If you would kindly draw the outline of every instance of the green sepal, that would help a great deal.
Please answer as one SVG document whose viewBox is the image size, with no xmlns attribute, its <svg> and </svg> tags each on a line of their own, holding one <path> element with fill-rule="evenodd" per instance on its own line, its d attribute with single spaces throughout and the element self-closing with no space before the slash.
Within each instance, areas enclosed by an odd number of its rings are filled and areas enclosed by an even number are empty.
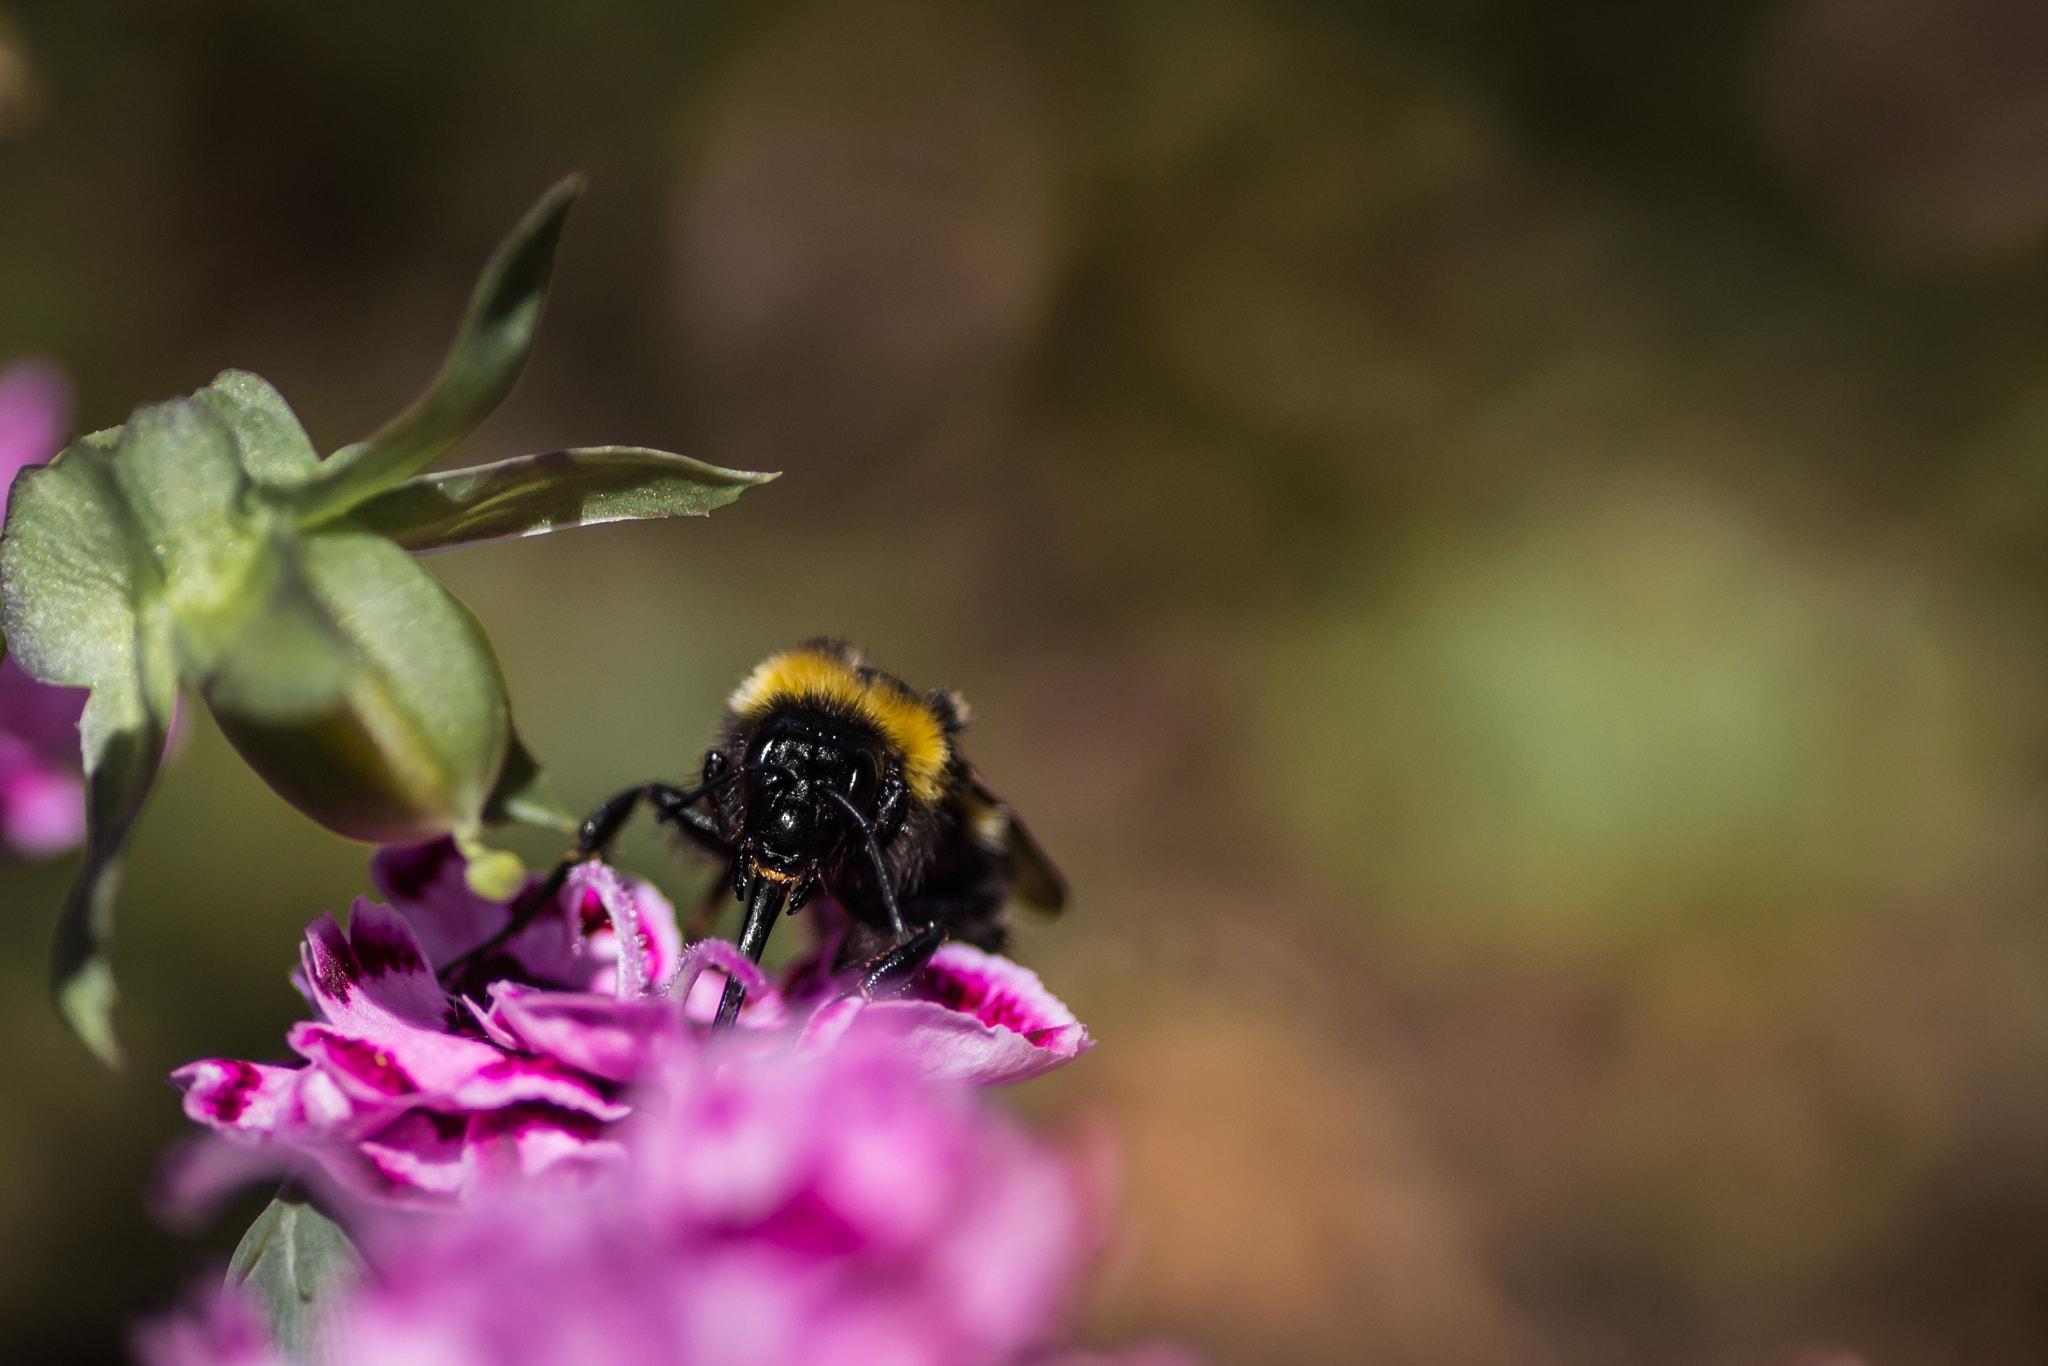
<svg viewBox="0 0 2048 1366">
<path fill-rule="evenodd" d="M 239 464 L 253 483 L 267 490 L 292 490 L 321 474 L 319 457 L 298 418 L 279 392 L 264 379 L 250 372 L 228 369 L 193 397 L 213 410 L 233 433 Z"/>
<path fill-rule="evenodd" d="M 750 488 L 777 478 L 777 474 L 726 469 L 680 455 L 645 448 L 616 446 L 573 449 L 516 457 L 490 464 L 412 478 L 356 506 L 349 520 L 417 553 L 609 522 L 702 515 L 729 504 Z"/>
<path fill-rule="evenodd" d="M 234 437 L 215 409 L 195 399 L 176 399 L 137 409 L 123 429 L 108 464 L 131 515 L 139 550 L 150 556 L 178 615 L 211 610 L 235 597 L 263 536 L 245 510 L 244 496 L 251 482 L 241 466 Z"/>
<path fill-rule="evenodd" d="M 364 441 L 338 450 L 326 461 L 319 476 L 296 491 L 292 502 L 302 526 L 317 526 L 343 514 L 358 503 L 418 473 L 469 435 L 504 399 L 520 375 L 532 351 L 566 214 L 584 184 L 580 176 L 570 176 L 553 185 L 497 248 L 474 289 L 462 326 L 439 373 L 413 405 Z"/>
<path fill-rule="evenodd" d="M 578 819 L 561 804 L 547 784 L 542 769 L 514 729 L 509 737 L 505 758 L 497 782 L 484 807 L 483 820 L 488 825 L 519 824 L 571 835 L 578 829 Z"/>
<path fill-rule="evenodd" d="M 228 1289 L 241 1291 L 265 1317 L 273 1346 L 292 1362 L 313 1363 L 322 1359 L 321 1340 L 325 1317 L 364 1274 L 364 1261 L 342 1228 L 289 1186 L 266 1207 L 242 1238 L 231 1259 L 226 1278 Z"/>
</svg>

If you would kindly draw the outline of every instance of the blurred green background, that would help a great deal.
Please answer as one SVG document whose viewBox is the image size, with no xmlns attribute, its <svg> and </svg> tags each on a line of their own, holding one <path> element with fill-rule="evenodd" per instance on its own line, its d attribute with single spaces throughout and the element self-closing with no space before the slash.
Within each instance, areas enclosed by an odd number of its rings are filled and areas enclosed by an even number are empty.
<svg viewBox="0 0 2048 1366">
<path fill-rule="evenodd" d="M 277 382 L 327 450 L 366 433 L 427 379 L 489 245 L 554 176 L 586 171 L 538 360 L 466 457 L 621 441 L 788 473 L 711 520 L 580 532 L 430 561 L 493 631 L 526 736 L 576 808 L 635 779 L 692 772 L 727 688 L 763 653 L 817 631 L 852 636 L 915 683 L 958 685 L 978 711 L 969 751 L 1072 875 L 1075 909 L 1018 949 L 1097 1031 L 1097 1053 L 1013 1098 L 1049 1126 L 1119 1141 L 1125 1209 L 1080 1316 L 1091 1340 L 1169 1332 L 1234 1363 L 2026 1363 L 2048 1353 L 2048 14 L 2023 0 L 1553 0 L 526 3 L 0 0 L 0 353 L 58 359 L 78 383 L 82 429 L 241 365 Z M 199 717 L 140 832 L 121 909 L 128 1075 L 104 1076 L 52 1021 L 41 974 L 64 863 L 0 871 L 0 1359 L 119 1360 L 127 1321 L 233 1242 L 244 1207 L 194 1245 L 151 1225 L 139 1194 L 180 1117 L 162 1073 L 199 1055 L 277 1056 L 298 930 L 366 887 L 363 850 L 324 834 L 267 793 Z M 624 861 L 678 890 L 704 874 L 643 836 Z"/>
</svg>

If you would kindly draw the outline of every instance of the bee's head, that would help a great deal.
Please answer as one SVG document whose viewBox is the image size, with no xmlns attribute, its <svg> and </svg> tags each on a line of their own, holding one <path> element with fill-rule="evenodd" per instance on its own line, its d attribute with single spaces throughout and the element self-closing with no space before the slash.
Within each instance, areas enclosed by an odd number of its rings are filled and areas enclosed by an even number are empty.
<svg viewBox="0 0 2048 1366">
<path fill-rule="evenodd" d="M 786 709 L 765 718 L 747 742 L 735 783 L 740 826 L 737 850 L 756 872 L 778 879 L 802 880 L 844 850 L 864 851 L 869 836 L 885 847 L 901 827 L 907 795 L 901 763 L 883 740 L 864 727 L 802 709 Z M 706 781 L 721 777 L 731 760 L 716 749 L 706 756 Z"/>
<path fill-rule="evenodd" d="M 723 784 L 717 803 L 722 834 L 735 848 L 734 889 L 743 901 L 755 877 L 794 881 L 793 905 L 847 856 L 871 867 L 878 880 L 896 886 L 919 861 L 918 851 L 933 834 L 936 813 L 957 768 L 952 741 L 965 724 L 964 704 L 946 689 L 919 695 L 893 676 L 868 665 L 850 645 L 821 638 L 764 660 L 733 692 L 719 742 L 706 757 L 704 780 Z M 908 826 L 916 836 L 906 845 L 901 838 Z"/>
</svg>

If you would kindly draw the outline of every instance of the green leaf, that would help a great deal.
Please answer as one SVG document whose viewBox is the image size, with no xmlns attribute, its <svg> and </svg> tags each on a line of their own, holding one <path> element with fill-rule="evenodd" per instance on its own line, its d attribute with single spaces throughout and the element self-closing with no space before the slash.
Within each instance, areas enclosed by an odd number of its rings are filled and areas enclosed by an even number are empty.
<svg viewBox="0 0 2048 1366">
<path fill-rule="evenodd" d="M 617 521 L 704 514 L 733 502 L 749 488 L 776 478 L 776 474 L 728 470 L 683 456 L 637 447 L 593 447 L 517 457 L 487 465 L 416 477 L 357 506 L 351 519 L 355 524 L 389 537 L 411 551 L 420 552 Z"/>
<path fill-rule="evenodd" d="M 262 706 L 246 707 L 210 688 L 205 695 L 226 736 L 274 789 L 308 815 L 340 834 L 373 843 L 404 842 L 446 833 L 475 834 L 504 767 L 510 725 L 502 675 L 485 633 L 472 614 L 399 547 L 375 534 L 338 529 L 297 538 L 295 553 L 307 596 L 347 646 L 348 662 L 342 690 L 329 709 L 294 719 Z M 286 670 L 274 682 L 287 690 L 293 679 Z"/>
<path fill-rule="evenodd" d="M 270 490 L 289 490 L 310 481 L 322 472 L 318 455 L 299 420 L 278 391 L 258 375 L 229 368 L 194 397 L 213 410 L 233 434 L 240 466 L 256 484 Z"/>
<path fill-rule="evenodd" d="M 0 583 L 5 586 L 4 623 L 10 649 L 27 672 L 44 682 L 93 688 L 81 722 L 81 747 L 87 787 L 86 859 L 62 909 L 52 949 L 52 990 L 59 1012 L 91 1050 L 112 1067 L 121 1061 L 111 1019 L 118 994 L 106 955 L 122 851 L 157 772 L 175 695 L 175 678 L 159 576 L 106 454 L 118 431 L 75 443 L 44 469 L 26 471 L 15 482 L 0 552 Z"/>
<path fill-rule="evenodd" d="M 566 214 L 584 184 L 574 175 L 556 183 L 510 233 L 491 258 L 473 292 L 462 327 L 438 375 L 410 408 L 364 441 L 338 451 L 327 460 L 319 477 L 299 490 L 293 502 L 303 526 L 315 526 L 343 514 L 359 502 L 421 471 L 472 432 L 504 399 L 523 370 L 534 343 Z"/>
<path fill-rule="evenodd" d="M 263 1211 L 242 1238 L 231 1259 L 226 1278 L 227 1287 L 243 1291 L 266 1316 L 272 1342 L 283 1355 L 296 1362 L 308 1363 L 320 1361 L 323 1319 L 364 1274 L 364 1262 L 344 1231 L 297 1192 L 288 1187 Z"/>
<path fill-rule="evenodd" d="M 109 1067 L 118 1068 L 123 1060 L 111 1017 L 119 998 L 108 953 L 121 863 L 129 835 L 153 785 L 161 761 L 174 697 L 174 684 L 166 647 L 141 651 L 158 659 L 132 678 L 112 677 L 93 689 L 81 720 L 87 787 L 87 833 L 85 862 L 66 897 L 52 944 L 51 989 L 60 1014 L 87 1047 Z"/>
</svg>

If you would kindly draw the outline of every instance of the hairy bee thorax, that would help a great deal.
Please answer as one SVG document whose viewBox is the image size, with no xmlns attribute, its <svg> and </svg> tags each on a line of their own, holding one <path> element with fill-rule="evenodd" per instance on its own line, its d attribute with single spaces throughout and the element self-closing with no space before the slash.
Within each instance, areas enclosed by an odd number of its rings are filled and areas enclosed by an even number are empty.
<svg viewBox="0 0 2048 1366">
<path fill-rule="evenodd" d="M 867 664 L 857 649 L 842 641 L 815 638 L 763 661 L 741 683 L 728 701 L 729 720 L 743 727 L 757 724 L 783 708 L 802 708 L 866 727 L 894 752 L 912 797 L 923 803 L 938 803 L 946 793 L 956 760 L 953 740 L 966 725 L 966 707 L 958 695 L 944 688 L 920 695 L 894 676 Z"/>
</svg>

